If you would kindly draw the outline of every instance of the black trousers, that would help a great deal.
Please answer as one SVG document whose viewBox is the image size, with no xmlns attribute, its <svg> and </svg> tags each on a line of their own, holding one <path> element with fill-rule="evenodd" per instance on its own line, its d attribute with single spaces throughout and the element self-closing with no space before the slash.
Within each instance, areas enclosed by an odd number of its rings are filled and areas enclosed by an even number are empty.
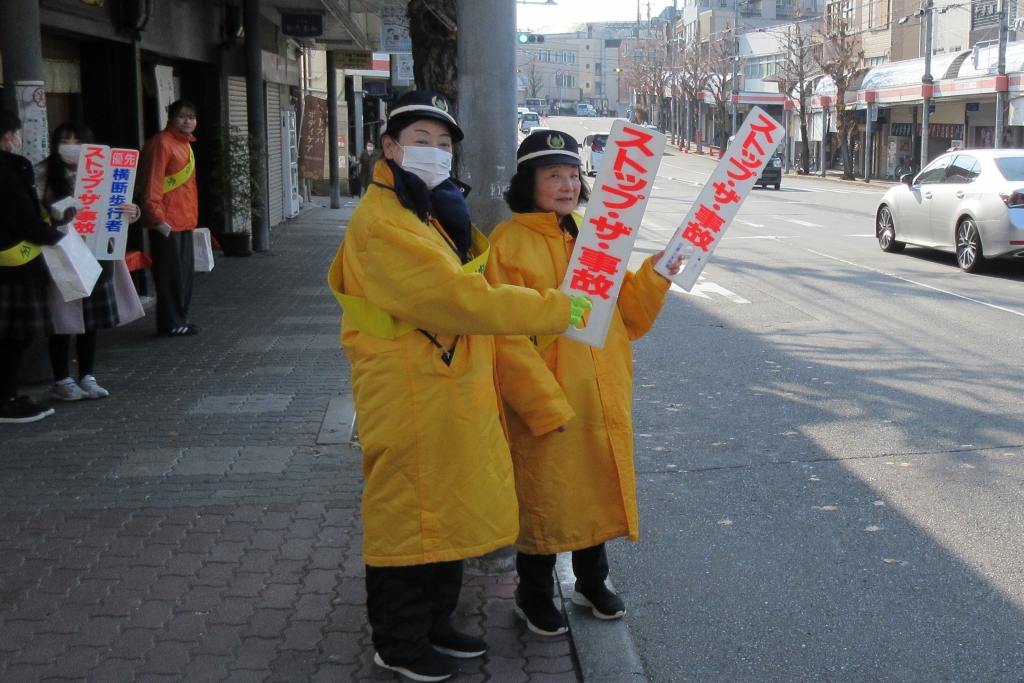
<svg viewBox="0 0 1024 683">
<path fill-rule="evenodd" d="M 542 598 L 554 599 L 554 577 L 553 572 L 556 561 L 556 555 L 532 555 L 519 552 L 516 558 L 517 572 L 519 576 L 519 592 L 521 599 Z M 609 574 L 609 567 L 604 542 L 596 546 L 572 552 L 572 565 L 578 586 L 584 589 L 604 583 Z"/>
<path fill-rule="evenodd" d="M 71 376 L 70 367 L 70 357 L 71 335 L 54 335 L 49 338 L 48 346 L 51 363 L 55 381 L 59 381 Z M 76 336 L 76 345 L 79 374 L 79 380 L 93 373 L 97 344 L 97 331 L 93 330 Z"/>
<path fill-rule="evenodd" d="M 32 343 L 32 339 L 0 339 L 0 401 L 16 398 L 18 390 L 18 383 L 22 361 L 27 350 Z"/>
<path fill-rule="evenodd" d="M 367 610 L 372 632 L 373 646 L 388 665 L 409 663 L 426 652 L 430 647 L 428 636 L 433 632 L 443 631 L 449 627 L 451 616 L 456 609 L 462 584 L 463 561 L 454 561 L 399 567 L 366 567 Z"/>
<path fill-rule="evenodd" d="M 187 326 L 189 322 L 189 310 L 192 297 L 194 278 L 194 248 L 192 231 L 171 232 L 167 237 L 155 230 L 149 230 L 150 249 L 153 262 L 152 269 L 156 292 L 156 323 L 158 333 L 167 333 L 174 329 Z"/>
</svg>

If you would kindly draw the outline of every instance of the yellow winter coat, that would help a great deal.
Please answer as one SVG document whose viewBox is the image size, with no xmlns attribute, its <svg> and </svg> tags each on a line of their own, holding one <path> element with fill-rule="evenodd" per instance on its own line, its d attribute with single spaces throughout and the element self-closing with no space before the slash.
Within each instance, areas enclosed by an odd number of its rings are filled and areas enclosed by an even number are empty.
<svg viewBox="0 0 1024 683">
<path fill-rule="evenodd" d="M 630 343 L 648 332 L 661 309 L 670 283 L 655 273 L 649 258 L 637 273 L 627 273 L 603 350 L 560 336 L 539 354 L 533 341 L 525 337 L 497 337 L 498 369 L 501 393 L 507 407 L 506 416 L 520 508 L 520 534 L 515 546 L 528 554 L 548 554 L 581 549 L 623 536 L 634 541 L 638 539 L 638 518 L 633 460 L 632 405 L 632 355 Z M 522 285 L 539 291 L 561 286 L 576 240 L 559 228 L 554 213 L 514 214 L 512 220 L 500 224 L 491 235 L 491 253 L 486 272 L 490 282 Z M 566 432 L 551 431 L 567 422 Z"/>
<path fill-rule="evenodd" d="M 542 292 L 507 286 L 490 287 L 481 272 L 467 273 L 437 225 L 427 225 L 400 204 L 394 192 L 372 184 L 353 214 L 328 278 L 332 289 L 376 310 L 398 332 L 382 339 L 380 328 L 360 331 L 347 311 L 342 317 L 341 340 L 351 364 L 351 379 L 363 454 L 364 489 L 362 502 L 364 562 L 373 566 L 402 566 L 456 560 L 480 555 L 513 542 L 518 534 L 517 506 L 510 455 L 502 426 L 495 371 L 493 334 L 555 334 L 569 327 L 570 299 L 556 290 Z M 416 327 L 430 332 L 447 349 L 455 347 L 450 366 L 443 363 L 440 350 Z M 377 163 L 373 180 L 390 187 L 394 177 L 385 162 Z M 487 247 L 486 239 L 476 232 L 476 257 Z"/>
</svg>

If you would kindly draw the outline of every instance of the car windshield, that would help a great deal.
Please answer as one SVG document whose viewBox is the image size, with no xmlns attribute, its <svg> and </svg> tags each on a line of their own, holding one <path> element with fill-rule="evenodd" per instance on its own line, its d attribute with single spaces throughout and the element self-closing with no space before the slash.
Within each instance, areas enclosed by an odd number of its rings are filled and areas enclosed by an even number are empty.
<svg viewBox="0 0 1024 683">
<path fill-rule="evenodd" d="M 595 135 L 593 139 L 593 143 L 602 146 L 606 145 L 607 141 L 607 135 Z"/>
<path fill-rule="evenodd" d="M 1007 181 L 1024 181 L 1024 156 L 1008 156 L 1006 157 L 998 157 L 994 159 L 995 164 L 1000 172 Z"/>
</svg>

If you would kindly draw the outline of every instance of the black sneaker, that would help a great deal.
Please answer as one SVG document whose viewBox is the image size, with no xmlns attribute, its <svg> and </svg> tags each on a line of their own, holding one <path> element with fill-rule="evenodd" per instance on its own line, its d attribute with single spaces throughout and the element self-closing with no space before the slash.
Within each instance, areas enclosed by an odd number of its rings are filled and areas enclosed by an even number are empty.
<svg viewBox="0 0 1024 683">
<path fill-rule="evenodd" d="M 54 409 L 34 403 L 28 396 L 19 396 L 19 397 L 0 402 L 0 423 L 10 423 L 17 424 L 35 422 L 55 413 Z"/>
<path fill-rule="evenodd" d="M 514 611 L 518 616 L 526 621 L 529 629 L 535 633 L 544 636 L 556 636 L 566 633 L 568 629 L 566 622 L 560 610 L 556 608 L 552 599 L 546 598 L 533 598 L 521 599 L 517 590 L 515 598 Z"/>
<path fill-rule="evenodd" d="M 609 620 L 621 618 L 626 612 L 624 602 L 603 583 L 593 587 L 582 589 L 577 585 L 571 598 L 573 603 L 584 607 L 590 607 L 594 616 L 601 619 Z"/>
<path fill-rule="evenodd" d="M 433 649 L 429 649 L 421 656 L 409 662 L 403 663 L 386 663 L 379 653 L 375 653 L 374 662 L 381 667 L 398 673 L 414 681 L 440 681 L 448 679 L 459 671 L 458 666 L 452 661 Z"/>
<path fill-rule="evenodd" d="M 451 657 L 462 658 L 470 658 L 482 656 L 488 649 L 487 643 L 483 639 L 458 631 L 449 624 L 445 627 L 440 628 L 428 635 L 428 640 L 435 650 Z"/>
</svg>

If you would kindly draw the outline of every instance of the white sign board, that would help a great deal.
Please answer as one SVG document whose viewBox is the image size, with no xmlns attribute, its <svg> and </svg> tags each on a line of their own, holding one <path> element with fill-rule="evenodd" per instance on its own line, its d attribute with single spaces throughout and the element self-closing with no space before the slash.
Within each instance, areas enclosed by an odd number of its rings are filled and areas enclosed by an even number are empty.
<svg viewBox="0 0 1024 683">
<path fill-rule="evenodd" d="M 782 126 L 758 107 L 754 107 L 749 114 L 680 226 L 666 248 L 666 255 L 654 269 L 685 290 L 690 291 L 743 202 L 752 190 L 767 160 L 771 157 L 783 135 Z M 673 276 L 668 273 L 667 265 L 681 255 L 685 256 L 681 272 Z"/>
<path fill-rule="evenodd" d="M 33 165 L 38 163 L 49 156 L 49 135 L 47 119 L 46 97 L 43 82 L 29 81 L 15 81 L 14 88 L 18 111 L 18 115 L 22 122 L 22 148 L 19 153 L 29 160 Z"/>
<path fill-rule="evenodd" d="M 74 229 L 85 238 L 87 246 L 98 260 L 123 260 L 126 249 L 128 220 L 119 207 L 132 201 L 139 154 L 138 150 L 122 149 L 112 149 L 104 145 L 82 144 L 74 193 L 80 208 L 73 221 Z"/>
<path fill-rule="evenodd" d="M 569 328 L 565 336 L 602 349 L 616 307 L 617 297 L 625 277 L 627 264 L 637 236 L 666 144 L 666 137 L 657 131 L 626 122 L 620 119 L 613 124 L 564 281 L 560 290 L 571 296 L 586 295 L 593 303 L 585 329 Z"/>
</svg>

